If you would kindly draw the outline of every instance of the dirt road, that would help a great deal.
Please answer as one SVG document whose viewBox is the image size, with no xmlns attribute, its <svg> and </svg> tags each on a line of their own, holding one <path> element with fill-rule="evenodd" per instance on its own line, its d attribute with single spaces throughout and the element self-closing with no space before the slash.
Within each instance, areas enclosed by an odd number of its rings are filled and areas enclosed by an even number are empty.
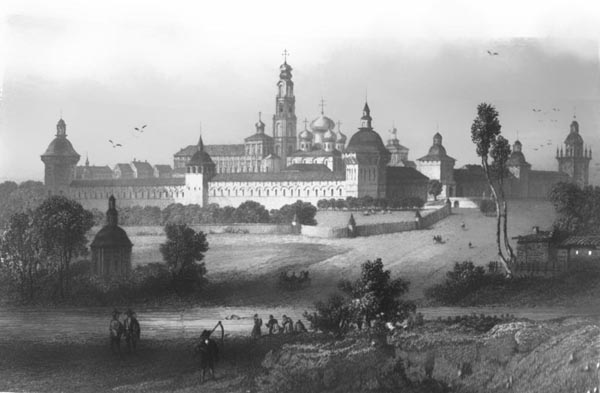
<svg viewBox="0 0 600 393">
<path fill-rule="evenodd" d="M 0 308 L 0 329 L 4 339 L 59 341 L 76 342 L 92 339 L 103 339 L 108 337 L 108 325 L 112 309 L 102 308 L 69 308 L 53 309 L 31 308 Z M 164 339 L 197 337 L 203 329 L 212 329 L 220 319 L 223 323 L 227 335 L 249 335 L 252 329 L 254 313 L 258 313 L 265 323 L 271 313 L 280 321 L 283 314 L 290 316 L 294 321 L 302 317 L 303 308 L 294 308 L 204 307 L 181 310 L 150 309 L 146 310 L 136 310 L 142 329 L 142 338 Z M 456 308 L 452 307 L 423 308 L 418 310 L 428 319 L 468 314 L 472 313 L 493 315 L 506 314 L 513 314 L 517 317 L 535 320 L 545 320 L 571 316 L 600 316 L 600 307 L 587 306 L 582 308 L 529 308 L 485 307 Z M 263 333 L 267 332 L 263 325 Z"/>
</svg>

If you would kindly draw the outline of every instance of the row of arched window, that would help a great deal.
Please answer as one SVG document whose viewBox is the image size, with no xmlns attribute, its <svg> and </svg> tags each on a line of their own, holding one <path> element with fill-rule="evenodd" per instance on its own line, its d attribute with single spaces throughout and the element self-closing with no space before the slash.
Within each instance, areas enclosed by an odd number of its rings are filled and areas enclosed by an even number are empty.
<svg viewBox="0 0 600 393">
<path fill-rule="evenodd" d="M 314 188 L 311 190 L 310 188 L 298 189 L 282 189 L 280 194 L 277 189 L 251 189 L 247 190 L 243 188 L 238 189 L 236 188 L 232 189 L 226 188 L 213 188 L 211 194 L 213 196 L 242 197 L 268 197 L 272 196 L 275 197 L 279 196 L 286 197 L 286 196 L 293 197 L 333 197 L 337 196 L 339 197 L 343 196 L 343 189 L 340 186 L 336 189 L 332 188 L 324 189 L 326 188 Z"/>
<path fill-rule="evenodd" d="M 179 198 L 184 197 L 184 191 L 153 190 L 131 191 L 116 191 L 112 190 L 110 191 L 79 191 L 73 192 L 73 197 L 80 199 L 107 199 L 112 195 L 117 199 L 156 199 Z"/>
</svg>

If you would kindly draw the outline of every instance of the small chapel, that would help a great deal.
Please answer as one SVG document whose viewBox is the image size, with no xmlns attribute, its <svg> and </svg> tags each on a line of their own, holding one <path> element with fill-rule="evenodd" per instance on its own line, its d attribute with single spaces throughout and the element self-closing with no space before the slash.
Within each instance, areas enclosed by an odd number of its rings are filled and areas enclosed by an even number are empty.
<svg viewBox="0 0 600 393">
<path fill-rule="evenodd" d="M 92 271 L 94 275 L 106 278 L 119 278 L 128 277 L 131 271 L 131 254 L 133 245 L 126 232 L 122 228 L 118 226 L 118 213 L 116 209 L 116 199 L 112 194 L 109 198 L 109 206 L 106 215 L 106 224 L 96 235 L 91 245 L 92 257 Z"/>
</svg>

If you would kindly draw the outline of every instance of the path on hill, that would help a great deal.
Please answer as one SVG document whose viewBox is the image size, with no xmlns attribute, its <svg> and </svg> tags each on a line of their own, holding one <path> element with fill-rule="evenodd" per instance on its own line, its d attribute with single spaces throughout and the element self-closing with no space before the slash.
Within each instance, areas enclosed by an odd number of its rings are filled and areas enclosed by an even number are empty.
<svg viewBox="0 0 600 393">
<path fill-rule="evenodd" d="M 36 308 L 0 308 L 0 329 L 4 340 L 35 340 L 77 342 L 88 340 L 105 340 L 108 336 L 108 326 L 112 309 L 102 308 L 64 308 L 58 309 Z M 207 307 L 182 310 L 155 309 L 151 310 L 136 310 L 142 329 L 142 338 L 166 339 L 171 338 L 197 338 L 203 329 L 212 329 L 220 319 L 223 323 L 227 334 L 232 335 L 249 335 L 253 324 L 252 316 L 257 312 L 265 323 L 271 313 L 280 321 L 283 314 L 290 316 L 294 321 L 302 317 L 303 309 L 298 307 L 294 308 Z M 528 318 L 534 320 L 546 320 L 570 316 L 581 317 L 600 317 L 600 307 L 587 306 L 580 308 L 546 307 L 534 308 L 486 307 L 472 307 L 466 308 L 448 307 L 422 308 L 418 311 L 423 313 L 426 319 L 430 319 L 475 313 L 491 315 L 512 314 L 519 318 Z M 227 319 L 233 315 L 235 319 Z M 263 333 L 267 332 L 263 325 Z"/>
</svg>

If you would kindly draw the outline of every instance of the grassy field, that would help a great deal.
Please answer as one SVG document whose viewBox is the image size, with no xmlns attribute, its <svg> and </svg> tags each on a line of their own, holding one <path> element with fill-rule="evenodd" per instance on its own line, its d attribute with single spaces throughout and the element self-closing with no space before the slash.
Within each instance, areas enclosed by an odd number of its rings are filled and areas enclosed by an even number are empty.
<svg viewBox="0 0 600 393">
<path fill-rule="evenodd" d="M 274 303 L 292 303 L 306 306 L 335 290 L 336 284 L 341 278 L 352 278 L 357 276 L 362 262 L 379 257 L 392 272 L 412 281 L 409 297 L 416 299 L 422 298 L 423 289 L 441 280 L 455 262 L 467 260 L 484 265 L 496 258 L 495 237 L 495 218 L 483 216 L 477 209 L 453 209 L 453 214 L 427 230 L 406 232 L 354 239 L 326 239 L 287 235 L 218 234 L 208 236 L 210 248 L 205 257 L 208 278 L 214 285 L 214 299 L 222 295 L 225 304 Z M 509 235 L 514 236 L 530 232 L 532 227 L 549 228 L 554 220 L 554 209 L 548 201 L 512 201 L 509 206 Z M 157 245 L 164 241 L 164 236 L 133 236 L 133 263 L 138 264 L 162 261 Z M 297 271 L 308 269 L 312 280 L 310 288 L 291 293 L 276 293 L 274 287 L 277 274 L 282 271 Z M 444 244 L 434 244 L 432 239 L 435 234 L 443 237 Z M 387 217 L 392 215 L 372 215 L 371 219 Z M 465 229 L 460 228 L 464 221 Z"/>
</svg>

